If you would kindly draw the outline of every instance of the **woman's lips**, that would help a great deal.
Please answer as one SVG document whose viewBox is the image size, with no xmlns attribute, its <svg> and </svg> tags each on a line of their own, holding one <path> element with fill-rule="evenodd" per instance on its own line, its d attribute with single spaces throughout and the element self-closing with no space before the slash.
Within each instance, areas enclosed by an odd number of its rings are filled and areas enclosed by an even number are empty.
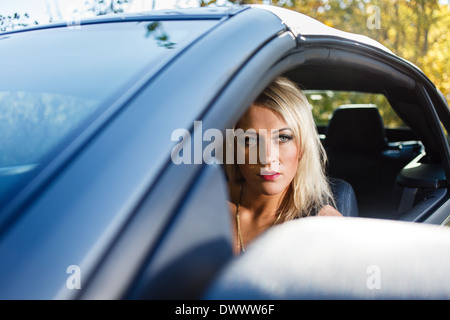
<svg viewBox="0 0 450 320">
<path fill-rule="evenodd" d="M 276 172 L 262 172 L 259 176 L 263 179 L 267 181 L 272 181 L 276 179 L 280 176 L 280 173 Z"/>
</svg>

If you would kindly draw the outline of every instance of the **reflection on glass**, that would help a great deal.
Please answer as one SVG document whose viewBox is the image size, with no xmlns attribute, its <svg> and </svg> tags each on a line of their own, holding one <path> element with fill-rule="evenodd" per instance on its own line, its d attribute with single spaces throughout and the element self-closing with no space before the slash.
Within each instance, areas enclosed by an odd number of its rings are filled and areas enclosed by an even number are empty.
<svg viewBox="0 0 450 320">
<path fill-rule="evenodd" d="M 163 47 L 168 49 L 172 49 L 174 48 L 176 44 L 175 43 L 170 41 L 168 33 L 165 31 L 162 23 L 158 21 L 154 21 L 147 25 L 147 32 L 146 37 L 148 37 L 153 36 L 158 46 Z"/>
<path fill-rule="evenodd" d="M 51 93 L 40 93 L 19 91 L 17 92 L 0 92 L 0 126 L 2 130 L 2 139 L 0 139 L 0 167 L 7 167 L 37 163 L 45 150 L 49 150 L 65 135 L 75 129 L 84 118 L 91 113 L 97 105 L 97 101 L 78 98 L 73 96 Z"/>
<path fill-rule="evenodd" d="M 169 61 L 178 51 L 212 27 L 217 21 L 210 20 L 172 21 L 106 23 L 87 25 L 75 30 L 67 28 L 52 28 L 33 31 L 5 34 L 0 39 L 0 200 L 0 208 L 41 168 L 44 161 L 63 148 L 82 126 L 93 119 L 93 115 L 102 113 L 102 108 L 108 108 L 108 101 L 116 101 L 118 96 L 138 79 L 165 61 Z"/>
</svg>

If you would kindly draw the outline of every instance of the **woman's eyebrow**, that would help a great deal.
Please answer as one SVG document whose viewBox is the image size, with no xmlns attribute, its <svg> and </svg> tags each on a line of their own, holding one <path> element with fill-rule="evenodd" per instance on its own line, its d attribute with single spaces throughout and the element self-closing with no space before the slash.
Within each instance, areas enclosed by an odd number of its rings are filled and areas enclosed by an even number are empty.
<svg viewBox="0 0 450 320">
<path fill-rule="evenodd" d="M 259 132 L 253 129 L 248 129 L 241 132 L 237 135 L 235 136 L 241 136 L 239 135 L 245 134 L 246 136 L 253 135 L 259 136 L 260 135 Z M 293 130 L 287 127 L 286 128 L 276 129 L 271 129 L 271 133 L 274 134 L 278 134 L 283 131 L 291 131 Z M 266 131 L 267 133 L 267 130 L 265 129 L 263 129 L 265 134 Z"/>
<path fill-rule="evenodd" d="M 247 136 L 252 135 L 257 136 L 260 134 L 253 129 L 250 129 L 244 130 L 240 128 L 237 130 L 241 130 L 243 131 L 238 131 L 239 133 L 234 136 L 238 137 L 242 135 Z M 236 129 L 235 132 L 236 134 Z"/>
<path fill-rule="evenodd" d="M 276 129 L 272 130 L 272 134 L 279 133 L 283 131 L 292 131 L 291 129 L 286 127 L 287 128 Z"/>
</svg>

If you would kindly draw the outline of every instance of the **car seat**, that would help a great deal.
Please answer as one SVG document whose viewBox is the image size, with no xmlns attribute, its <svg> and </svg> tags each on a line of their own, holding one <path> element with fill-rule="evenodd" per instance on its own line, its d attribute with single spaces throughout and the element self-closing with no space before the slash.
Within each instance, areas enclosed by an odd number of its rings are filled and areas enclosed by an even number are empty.
<svg viewBox="0 0 450 320">
<path fill-rule="evenodd" d="M 347 182 L 341 179 L 333 178 L 329 178 L 329 183 L 335 199 L 336 204 L 336 208 L 343 216 L 354 217 L 358 217 L 359 215 L 358 205 L 354 191 L 351 185 Z"/>
<path fill-rule="evenodd" d="M 375 105 L 343 105 L 334 111 L 327 128 L 324 144 L 329 160 L 328 172 L 329 176 L 347 181 L 354 189 L 358 203 L 360 216 L 386 218 L 393 218 L 395 214 L 393 197 L 396 175 L 406 163 L 391 154 L 385 132 L 383 122 L 378 109 Z"/>
</svg>

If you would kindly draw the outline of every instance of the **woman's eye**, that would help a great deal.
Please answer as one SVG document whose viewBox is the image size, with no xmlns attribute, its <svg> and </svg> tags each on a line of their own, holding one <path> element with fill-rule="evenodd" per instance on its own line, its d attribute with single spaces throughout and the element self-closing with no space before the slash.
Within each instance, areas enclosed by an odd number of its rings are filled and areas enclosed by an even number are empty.
<svg viewBox="0 0 450 320">
<path fill-rule="evenodd" d="M 257 144 L 257 138 L 255 137 L 246 137 L 245 140 L 245 144 L 248 145 L 252 145 Z"/>
<path fill-rule="evenodd" d="M 278 138 L 279 142 L 284 143 L 289 141 L 293 139 L 294 138 L 290 135 L 280 135 Z"/>
</svg>

